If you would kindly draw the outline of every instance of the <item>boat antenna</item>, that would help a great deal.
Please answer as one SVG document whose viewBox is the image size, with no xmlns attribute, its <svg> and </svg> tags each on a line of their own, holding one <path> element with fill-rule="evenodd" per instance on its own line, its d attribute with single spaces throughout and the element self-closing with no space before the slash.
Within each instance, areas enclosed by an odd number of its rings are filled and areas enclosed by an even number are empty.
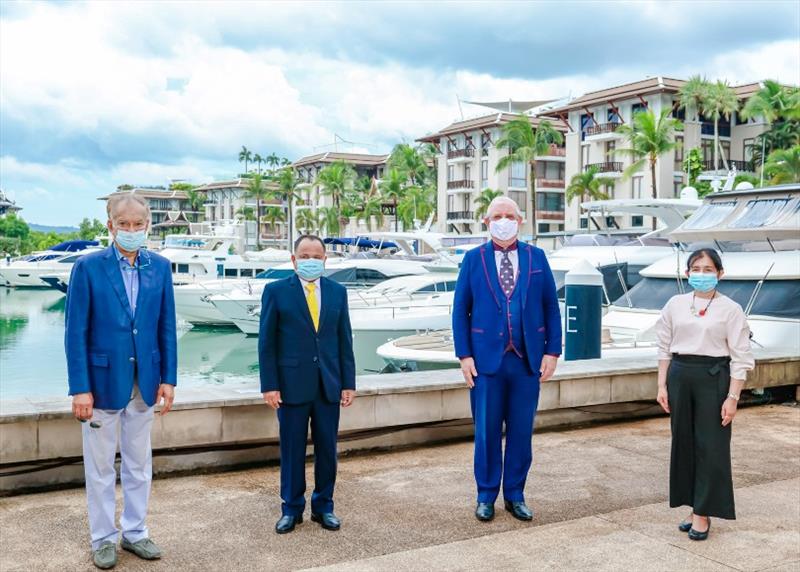
<svg viewBox="0 0 800 572">
<path fill-rule="evenodd" d="M 681 269 L 680 258 L 680 251 L 679 248 L 676 252 L 676 277 L 678 286 L 678 290 L 680 294 L 684 294 L 685 292 L 682 282 L 680 267 Z"/>
<path fill-rule="evenodd" d="M 755 302 L 765 281 L 776 263 L 773 262 L 761 280 L 757 283 L 746 306 L 745 313 L 746 316 L 749 316 L 751 312 Z"/>
<path fill-rule="evenodd" d="M 625 282 L 618 259 L 617 254 L 615 249 L 614 251 L 614 255 L 616 266 L 616 274 L 621 286 L 629 308 L 633 307 L 628 291 L 627 285 Z"/>
<path fill-rule="evenodd" d="M 713 241 L 715 245 L 720 252 L 724 252 L 724 250 L 722 247 L 720 242 L 716 239 L 713 240 L 715 241 Z"/>
</svg>

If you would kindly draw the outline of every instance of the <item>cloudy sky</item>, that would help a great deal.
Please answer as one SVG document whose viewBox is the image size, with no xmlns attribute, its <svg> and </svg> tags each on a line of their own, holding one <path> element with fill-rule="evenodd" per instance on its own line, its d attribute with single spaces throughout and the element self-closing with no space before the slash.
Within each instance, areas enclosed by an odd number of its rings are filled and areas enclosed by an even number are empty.
<svg viewBox="0 0 800 572">
<path fill-rule="evenodd" d="M 42 224 L 75 224 L 83 217 L 103 214 L 97 198 L 121 184 L 164 184 L 171 178 L 201 183 L 239 173 L 237 154 L 242 145 L 265 155 L 273 152 L 291 159 L 332 148 L 335 134 L 352 143 L 338 149 L 381 153 L 444 126 L 459 116 L 457 98 L 487 100 L 558 98 L 658 75 L 682 78 L 699 73 L 736 84 L 768 78 L 800 84 L 800 3 L 794 1 L 712 2 L 435 2 L 154 2 L 17 2 L 0 1 L 0 187 L 22 206 L 25 220 Z M 466 106 L 465 115 L 476 115 L 480 110 Z"/>
</svg>

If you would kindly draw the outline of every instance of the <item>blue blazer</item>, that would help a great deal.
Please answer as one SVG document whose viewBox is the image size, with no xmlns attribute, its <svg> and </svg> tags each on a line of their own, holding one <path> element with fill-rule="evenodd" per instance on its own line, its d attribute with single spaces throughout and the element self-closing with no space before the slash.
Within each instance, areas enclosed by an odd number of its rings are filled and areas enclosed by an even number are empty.
<svg viewBox="0 0 800 572">
<path fill-rule="evenodd" d="M 507 321 L 503 313 L 503 292 L 499 282 L 493 247 L 490 242 L 467 252 L 463 259 L 456 287 L 453 311 L 453 333 L 456 355 L 460 358 L 473 356 L 478 374 L 493 375 L 499 368 L 508 343 Z M 554 279 L 543 250 L 523 242 L 518 242 L 519 269 L 516 288 L 522 288 L 523 332 L 528 362 L 534 372 L 538 372 L 544 354 L 560 355 L 562 346 L 561 320 Z"/>
<path fill-rule="evenodd" d="M 346 289 L 341 285 L 324 277 L 320 278 L 321 300 L 319 331 L 315 331 L 301 282 L 297 274 L 271 283 L 263 289 L 258 342 L 261 392 L 280 391 L 282 401 L 288 404 L 301 404 L 313 401 L 317 396 L 321 376 L 325 399 L 331 403 L 340 401 L 342 389 L 355 390 L 355 363 Z"/>
<path fill-rule="evenodd" d="M 103 250 L 80 257 L 73 267 L 67 292 L 65 345 L 68 369 L 69 395 L 92 392 L 96 409 L 122 410 L 128 404 L 133 389 L 135 364 L 137 372 L 139 389 L 143 399 L 150 406 L 155 404 L 159 383 L 177 384 L 177 348 L 176 319 L 170 262 L 165 258 L 149 251 L 140 251 L 139 289 L 135 317 L 131 319 L 130 308 L 119 266 L 113 247 Z"/>
</svg>

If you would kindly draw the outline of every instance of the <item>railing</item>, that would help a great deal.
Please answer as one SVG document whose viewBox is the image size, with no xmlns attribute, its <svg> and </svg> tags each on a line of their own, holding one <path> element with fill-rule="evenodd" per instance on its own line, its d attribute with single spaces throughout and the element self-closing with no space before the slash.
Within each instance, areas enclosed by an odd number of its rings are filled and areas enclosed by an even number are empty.
<svg viewBox="0 0 800 572">
<path fill-rule="evenodd" d="M 560 147 L 556 145 L 551 144 L 546 156 L 550 156 L 565 157 L 566 155 L 566 151 L 565 147 Z"/>
<path fill-rule="evenodd" d="M 600 163 L 591 163 L 584 166 L 584 172 L 589 171 L 592 167 L 596 168 L 598 173 L 619 172 L 623 172 L 623 166 L 622 162 L 604 162 Z"/>
<path fill-rule="evenodd" d="M 565 217 L 563 212 L 541 210 L 541 209 L 537 211 L 536 215 L 538 219 L 551 220 L 563 221 Z"/>
<path fill-rule="evenodd" d="M 488 148 L 482 148 L 481 151 L 481 155 L 484 156 L 488 156 L 488 152 L 489 152 Z"/>
<path fill-rule="evenodd" d="M 448 150 L 447 155 L 448 159 L 465 158 L 470 158 L 474 157 L 474 148 L 465 148 L 463 149 L 456 149 Z"/>
<path fill-rule="evenodd" d="M 447 190 L 456 189 L 470 189 L 474 188 L 474 181 L 466 179 L 461 180 L 455 180 L 447 182 Z"/>
<path fill-rule="evenodd" d="M 597 124 L 587 128 L 585 131 L 587 136 L 597 135 L 611 133 L 615 132 L 622 123 L 618 122 L 610 122 L 612 123 Z"/>
<path fill-rule="evenodd" d="M 544 188 L 565 188 L 565 180 L 561 179 L 552 179 L 536 178 L 536 185 L 537 189 Z"/>
<path fill-rule="evenodd" d="M 451 211 L 447 213 L 447 220 L 473 220 L 474 216 L 474 211 Z"/>
<path fill-rule="evenodd" d="M 755 170 L 752 161 L 732 160 L 728 159 L 727 162 L 729 170 L 735 168 L 737 172 L 754 172 Z M 715 171 L 715 167 L 713 159 L 703 161 L 703 171 Z M 721 157 L 718 160 L 718 164 L 719 170 L 725 170 L 725 164 Z"/>
</svg>

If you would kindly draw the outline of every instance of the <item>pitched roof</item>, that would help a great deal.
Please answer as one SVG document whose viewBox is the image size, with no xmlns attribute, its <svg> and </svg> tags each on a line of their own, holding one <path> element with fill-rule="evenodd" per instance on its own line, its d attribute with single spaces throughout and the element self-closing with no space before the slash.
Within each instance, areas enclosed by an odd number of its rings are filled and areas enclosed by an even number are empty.
<svg viewBox="0 0 800 572">
<path fill-rule="evenodd" d="M 472 131 L 479 129 L 504 125 L 510 121 L 522 117 L 528 117 L 535 128 L 543 119 L 514 113 L 501 112 L 469 119 L 455 122 L 439 131 L 417 139 L 420 142 L 438 142 L 441 137 Z M 555 129 L 563 130 L 562 126 L 552 125 Z"/>
<path fill-rule="evenodd" d="M 647 94 L 668 92 L 676 93 L 687 81 L 659 76 L 587 93 L 571 101 L 565 105 L 551 110 L 543 111 L 541 115 L 550 116 L 556 116 L 560 113 L 568 111 L 611 101 L 628 99 Z"/>
<path fill-rule="evenodd" d="M 354 153 L 326 152 L 300 158 L 291 164 L 294 168 L 321 163 L 332 163 L 338 161 L 343 161 L 347 163 L 362 166 L 377 166 L 385 164 L 389 157 L 389 154 L 378 155 Z"/>
<path fill-rule="evenodd" d="M 166 199 L 175 198 L 181 200 L 187 199 L 187 195 L 185 191 L 179 190 L 169 190 L 162 188 L 136 187 L 132 189 L 128 189 L 118 190 L 106 196 L 99 197 L 98 200 L 108 200 L 110 197 L 128 193 L 134 194 L 143 198 L 152 199 Z"/>
<path fill-rule="evenodd" d="M 212 182 L 195 188 L 196 191 L 207 192 L 207 191 L 223 189 L 247 189 L 251 180 L 247 178 L 239 178 L 237 179 Z M 262 179 L 262 186 L 269 188 L 277 188 L 277 184 L 272 181 Z"/>
</svg>

